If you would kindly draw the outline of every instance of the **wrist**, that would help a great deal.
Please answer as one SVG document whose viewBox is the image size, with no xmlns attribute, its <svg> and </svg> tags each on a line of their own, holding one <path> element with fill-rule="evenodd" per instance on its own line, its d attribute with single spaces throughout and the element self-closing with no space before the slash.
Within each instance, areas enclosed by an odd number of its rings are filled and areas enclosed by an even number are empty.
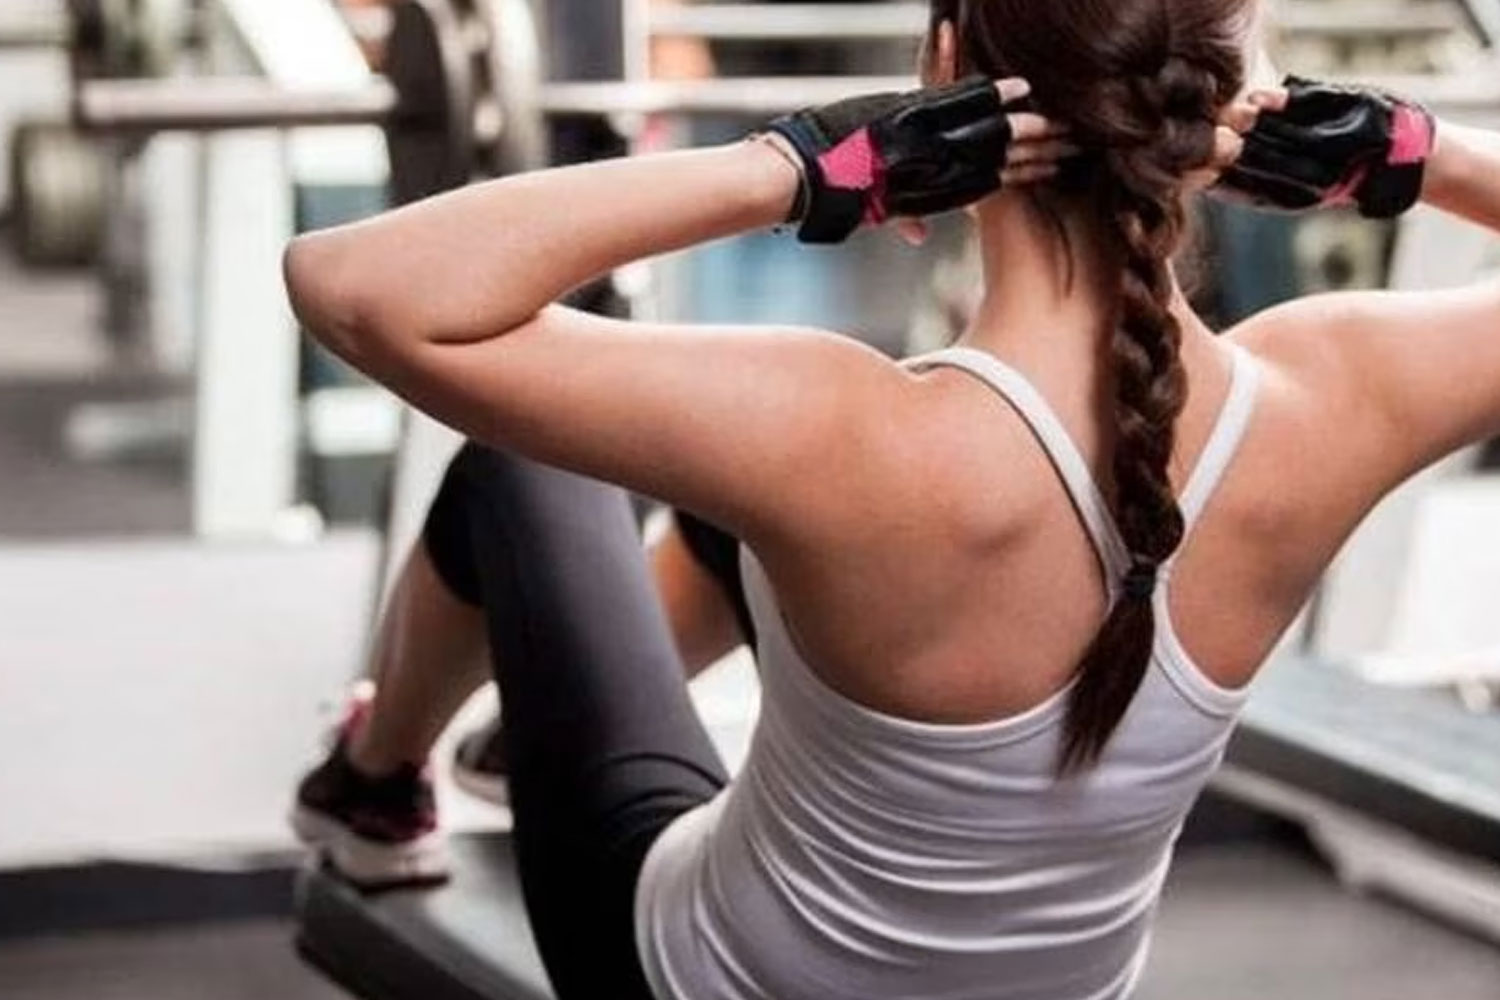
<svg viewBox="0 0 1500 1000">
<path fill-rule="evenodd" d="M 748 136 L 743 145 L 751 149 L 758 162 L 757 171 L 759 182 L 755 187 L 758 202 L 773 216 L 770 225 L 786 225 L 799 221 L 806 211 L 809 192 L 808 181 L 797 152 L 785 138 L 773 132 L 758 132 Z"/>
<path fill-rule="evenodd" d="M 1425 202 L 1440 206 L 1449 202 L 1451 193 L 1462 189 L 1467 167 L 1463 145 L 1454 134 L 1454 128 L 1445 122 L 1441 122 L 1436 129 L 1434 145 L 1425 167 L 1421 198 Z"/>
</svg>

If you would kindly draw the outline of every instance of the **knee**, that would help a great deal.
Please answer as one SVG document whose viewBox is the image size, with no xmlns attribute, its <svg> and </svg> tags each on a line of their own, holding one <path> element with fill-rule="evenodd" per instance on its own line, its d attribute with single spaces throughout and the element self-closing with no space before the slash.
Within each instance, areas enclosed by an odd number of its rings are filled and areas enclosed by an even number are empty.
<svg viewBox="0 0 1500 1000">
<path fill-rule="evenodd" d="M 442 489 L 463 497 L 478 498 L 491 509 L 511 510 L 527 497 L 536 495 L 546 481 L 568 475 L 514 454 L 496 449 L 468 440 L 451 461 Z"/>
</svg>

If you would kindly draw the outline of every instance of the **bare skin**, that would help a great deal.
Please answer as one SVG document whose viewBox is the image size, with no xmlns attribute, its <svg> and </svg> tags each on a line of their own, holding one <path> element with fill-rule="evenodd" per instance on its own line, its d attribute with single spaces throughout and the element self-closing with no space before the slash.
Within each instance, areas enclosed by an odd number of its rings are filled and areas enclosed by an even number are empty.
<svg viewBox="0 0 1500 1000">
<path fill-rule="evenodd" d="M 413 548 L 394 587 L 376 635 L 369 675 L 375 682 L 375 697 L 365 722 L 352 733 L 346 750 L 353 766 L 370 775 L 388 774 L 405 762 L 422 763 L 458 708 L 491 677 L 482 611 L 458 600 L 442 582 L 421 543 Z"/>
<path fill-rule="evenodd" d="M 852 340 L 823 330 L 673 326 L 605 320 L 549 305 L 570 287 L 629 261 L 778 222 L 797 184 L 787 160 L 759 142 L 548 171 L 472 187 L 366 222 L 299 239 L 288 252 L 287 277 L 298 316 L 331 348 L 412 401 L 477 439 L 700 511 L 747 542 L 765 567 L 810 666 L 845 695 L 891 714 L 938 723 L 986 720 L 1027 708 L 1064 686 L 1105 609 L 1098 565 L 1052 471 L 1016 415 L 958 372 L 911 373 Z M 1210 678 L 1231 688 L 1248 681 L 1357 521 L 1391 488 L 1445 453 L 1500 432 L 1500 283 L 1453 292 L 1356 294 L 1306 299 L 1263 314 L 1216 338 L 1178 296 L 1189 392 L 1172 473 L 1180 489 L 1226 396 L 1231 342 L 1255 354 L 1266 373 L 1250 434 L 1175 572 L 1170 612 L 1190 652 Z M 1102 354 L 1112 315 L 1112 270 L 1099 235 L 1070 218 L 1076 280 L 1069 286 L 1057 242 L 1019 191 L 1002 189 L 974 209 L 985 254 L 985 299 L 963 343 L 999 356 L 1029 376 L 1055 406 L 1101 480 L 1107 480 L 1109 444 L 1098 414 L 1109 374 Z M 1444 126 L 1425 190 L 1428 202 L 1482 223 L 1500 218 L 1500 159 L 1492 138 Z M 1017 134 L 1044 142 L 1046 123 L 1020 122 Z"/>
<path fill-rule="evenodd" d="M 410 555 L 378 629 L 369 676 L 376 681 L 376 694 L 368 720 L 350 739 L 348 755 L 356 767 L 369 774 L 385 774 L 406 762 L 423 762 L 458 708 L 489 679 L 488 651 L 482 614 L 450 595 L 436 574 L 423 547 L 418 545 Z M 720 585 L 695 559 L 675 525 L 650 549 L 650 566 L 689 681 L 745 641 L 738 623 Z M 1253 127 L 1258 107 L 1242 102 L 1227 109 L 1219 136 L 1218 163 L 1228 165 L 1238 157 L 1242 142 L 1238 136 Z M 1053 171 L 1052 160 L 1072 149 L 1060 139 L 1023 152 L 1023 171 L 1012 173 L 1012 182 L 1047 178 Z M 894 225 L 900 237 L 917 245 L 927 237 L 923 221 L 903 218 Z M 937 40 L 943 58 L 951 58 L 952 33 L 945 30 Z M 1216 176 L 1211 170 L 1200 181 L 1205 188 Z M 1275 104 L 1275 95 L 1263 104 Z"/>
</svg>

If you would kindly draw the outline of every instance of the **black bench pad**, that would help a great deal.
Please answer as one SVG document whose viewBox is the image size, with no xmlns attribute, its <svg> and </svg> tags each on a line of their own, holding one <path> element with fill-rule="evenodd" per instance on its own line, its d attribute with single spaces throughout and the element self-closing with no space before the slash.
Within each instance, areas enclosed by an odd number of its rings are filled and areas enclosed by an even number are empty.
<svg viewBox="0 0 1500 1000">
<path fill-rule="evenodd" d="M 454 836 L 450 842 L 454 877 L 444 887 L 363 894 L 324 871 L 308 871 L 300 878 L 297 903 L 298 948 L 307 959 L 353 993 L 370 1000 L 551 1000 L 550 988 L 527 923 L 509 835 L 490 833 Z"/>
</svg>

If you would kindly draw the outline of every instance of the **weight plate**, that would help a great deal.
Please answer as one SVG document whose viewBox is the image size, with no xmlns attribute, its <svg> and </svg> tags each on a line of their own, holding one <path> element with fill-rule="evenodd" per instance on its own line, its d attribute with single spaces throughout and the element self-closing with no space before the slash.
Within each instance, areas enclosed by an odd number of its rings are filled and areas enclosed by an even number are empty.
<svg viewBox="0 0 1500 1000">
<path fill-rule="evenodd" d="M 392 7 L 392 26 L 386 50 L 386 72 L 398 94 L 398 108 L 385 130 L 391 165 L 392 200 L 399 205 L 469 183 L 473 173 L 475 84 L 472 63 L 463 33 L 465 26 L 453 4 L 442 0 L 403 0 Z"/>
<path fill-rule="evenodd" d="M 480 30 L 476 32 L 480 79 L 484 82 L 476 108 L 476 133 L 487 140 L 478 152 L 482 169 L 497 176 L 543 167 L 548 161 L 548 133 L 540 99 L 546 76 L 537 25 L 529 0 L 471 0 Z"/>
<path fill-rule="evenodd" d="M 105 153 L 95 144 L 63 123 L 29 122 L 16 128 L 11 145 L 11 181 L 12 237 L 17 258 L 31 267 L 85 266 L 95 260 L 103 237 L 109 164 Z"/>
<path fill-rule="evenodd" d="M 134 36 L 131 55 L 133 76 L 162 77 L 171 75 L 176 68 L 187 33 L 189 13 L 183 0 L 133 0 L 134 14 L 132 29 Z"/>
<path fill-rule="evenodd" d="M 175 69 L 184 41 L 190 13 L 184 0 L 69 0 L 71 48 L 78 75 L 91 78 L 122 78 L 167 76 Z"/>
</svg>

